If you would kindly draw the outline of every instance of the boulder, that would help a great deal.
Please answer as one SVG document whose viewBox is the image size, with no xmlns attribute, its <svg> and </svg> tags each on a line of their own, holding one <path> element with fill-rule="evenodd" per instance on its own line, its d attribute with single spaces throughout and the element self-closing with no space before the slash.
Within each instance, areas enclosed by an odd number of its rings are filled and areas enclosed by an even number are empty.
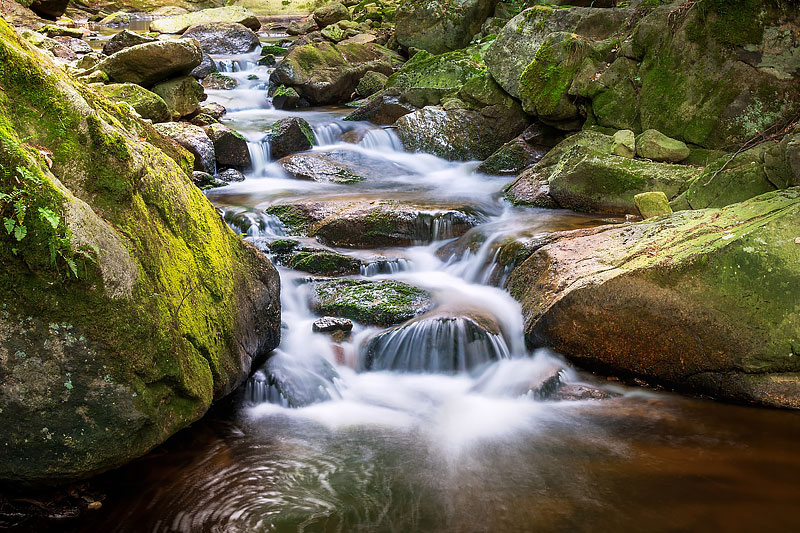
<svg viewBox="0 0 800 533">
<path fill-rule="evenodd" d="M 650 129 L 637 136 L 635 144 L 636 150 L 636 155 L 639 157 L 656 161 L 669 162 L 680 162 L 688 158 L 690 151 L 686 144 L 680 141 L 668 137 L 655 130 Z"/>
<path fill-rule="evenodd" d="M 410 151 L 430 153 L 449 160 L 480 160 L 488 158 L 494 152 L 521 133 L 529 123 L 517 103 L 508 108 L 502 105 L 488 106 L 479 111 L 464 109 L 445 110 L 439 107 L 427 107 L 401 117 L 396 124 L 397 128 L 396 132 L 406 149 Z"/>
<path fill-rule="evenodd" d="M 380 91 L 385 87 L 389 77 L 382 73 L 373 71 L 369 71 L 360 80 L 356 88 L 356 93 L 360 96 L 364 98 L 371 96 Z"/>
<path fill-rule="evenodd" d="M 722 399 L 784 407 L 800 408 L 800 318 L 795 287 L 800 286 L 800 248 L 796 231 L 800 222 L 800 187 L 770 193 L 720 209 L 685 211 L 638 224 L 574 231 L 536 251 L 513 272 L 508 284 L 509 292 L 522 303 L 528 345 L 551 347 L 584 368 L 642 379 Z"/>
<path fill-rule="evenodd" d="M 201 84 L 203 88 L 211 90 L 231 90 L 238 87 L 238 81 L 231 77 L 218 72 L 214 72 L 209 74 L 202 80 Z"/>
<path fill-rule="evenodd" d="M 438 105 L 445 95 L 456 93 L 464 84 L 484 71 L 485 67 L 481 61 L 476 61 L 475 57 L 481 57 L 480 46 L 436 55 L 423 51 L 418 52 L 388 79 L 386 86 L 391 89 L 400 90 L 401 102 L 411 104 L 417 107 L 423 107 L 427 105 Z"/>
<path fill-rule="evenodd" d="M 205 172 L 214 175 L 216 170 L 214 146 L 211 140 L 202 128 L 183 122 L 171 122 L 153 125 L 156 131 L 179 144 L 195 156 L 194 163 L 194 170 Z"/>
<path fill-rule="evenodd" d="M 201 63 L 190 72 L 189 75 L 198 79 L 202 79 L 210 75 L 218 72 L 218 67 L 208 53 L 204 52 Z"/>
<path fill-rule="evenodd" d="M 122 11 L 118 11 L 102 18 L 98 23 L 99 25 L 108 26 L 116 26 L 129 25 L 132 17 L 129 13 Z"/>
<path fill-rule="evenodd" d="M 312 297 L 310 303 L 312 310 L 320 314 L 346 318 L 368 325 L 391 325 L 403 322 L 425 312 L 434 306 L 431 297 L 426 291 L 401 282 L 386 280 L 343 279 L 314 281 L 310 283 Z"/>
<path fill-rule="evenodd" d="M 622 57 L 587 74 L 594 80 L 582 95 L 591 100 L 592 115 L 599 125 L 641 131 L 654 129 L 672 138 L 706 148 L 722 148 L 742 144 L 769 128 L 780 129 L 788 119 L 800 112 L 800 83 L 798 83 L 800 44 L 788 36 L 800 32 L 800 12 L 787 4 L 781 7 L 768 2 L 754 1 L 733 9 L 723 2 L 712 2 L 704 9 L 694 9 L 686 13 L 678 2 L 655 9 L 642 19 L 630 40 L 628 57 Z"/>
<path fill-rule="evenodd" d="M 307 121 L 301 118 L 293 117 L 289 117 L 277 121 L 271 126 L 267 136 L 270 143 L 270 154 L 273 159 L 280 159 L 294 153 L 310 150 L 315 143 L 314 133 Z"/>
<path fill-rule="evenodd" d="M 58 36 L 53 38 L 58 43 L 68 48 L 77 54 L 80 55 L 88 54 L 92 52 L 92 48 L 88 43 L 81 39 L 67 36 Z"/>
<path fill-rule="evenodd" d="M 100 62 L 93 70 L 99 70 L 105 72 L 112 81 L 136 83 L 147 88 L 161 81 L 177 76 L 187 75 L 202 62 L 202 49 L 197 41 L 189 40 L 174 40 L 151 42 L 132 46 L 117 52 Z"/>
<path fill-rule="evenodd" d="M 348 102 L 360 79 L 369 71 L 375 71 L 388 75 L 392 73 L 395 65 L 400 63 L 401 59 L 395 52 L 375 44 L 343 44 L 335 45 L 325 42 L 292 47 L 281 61 L 271 75 L 270 80 L 273 85 L 282 85 L 288 88 L 294 88 L 301 97 L 316 105 Z"/>
<path fill-rule="evenodd" d="M 550 196 L 563 208 L 592 213 L 627 214 L 638 214 L 633 200 L 635 195 L 646 192 L 663 191 L 671 200 L 687 189 L 691 180 L 700 173 L 695 167 L 662 163 L 651 163 L 603 153 L 575 146 L 565 153 L 558 166 L 548 178 Z"/>
<path fill-rule="evenodd" d="M 56 19 L 63 15 L 69 3 L 69 0 L 34 0 L 21 2 L 32 10 L 36 14 L 49 19 Z"/>
<path fill-rule="evenodd" d="M 312 331 L 319 333 L 325 333 L 331 336 L 335 341 L 340 342 L 348 336 L 353 327 L 352 321 L 348 319 L 335 317 L 323 317 L 313 322 L 312 327 Z"/>
<path fill-rule="evenodd" d="M 491 175 L 517 175 L 540 160 L 546 152 L 546 149 L 540 146 L 531 145 L 520 136 L 505 144 L 492 154 L 475 169 L 479 172 Z"/>
<path fill-rule="evenodd" d="M 332 200 L 318 201 L 308 200 L 302 202 L 277 204 L 268 208 L 265 212 L 278 218 L 292 234 L 313 236 L 328 245 L 358 248 L 372 248 L 416 245 L 459 236 L 485 219 L 469 207 L 440 205 L 425 205 L 384 200 Z"/>
<path fill-rule="evenodd" d="M 217 120 L 221 118 L 225 115 L 227 111 L 225 107 L 219 103 L 213 102 L 202 102 L 199 107 L 199 113 L 208 115 L 212 117 Z"/>
<path fill-rule="evenodd" d="M 496 0 L 460 0 L 455 2 L 412 0 L 405 0 L 398 5 L 395 19 L 397 40 L 402 46 L 425 50 L 435 54 L 464 48 L 480 30 L 487 17 L 493 12 Z"/>
<path fill-rule="evenodd" d="M 156 84 L 152 87 L 152 91 L 163 99 L 166 103 L 173 118 L 177 119 L 191 115 L 198 111 L 200 101 L 205 100 L 205 94 L 203 88 L 194 77 L 184 76 Z"/>
<path fill-rule="evenodd" d="M 243 54 L 250 52 L 260 45 L 259 38 L 255 32 L 241 24 L 234 22 L 216 22 L 212 23 L 205 23 L 191 26 L 183 33 L 182 38 L 187 39 L 197 39 L 206 54 L 224 54 L 228 55 Z"/>
<path fill-rule="evenodd" d="M 368 121 L 378 125 L 392 125 L 401 117 L 417 110 L 417 108 L 409 104 L 402 103 L 397 96 L 392 96 L 387 92 L 375 96 L 351 113 L 345 117 L 345 120 L 352 121 Z"/>
<path fill-rule="evenodd" d="M 274 89 L 271 96 L 273 105 L 276 109 L 287 110 L 295 109 L 302 106 L 303 100 L 294 88 L 288 88 L 281 85 Z M 306 106 L 308 105 L 306 101 Z"/>
<path fill-rule="evenodd" d="M 299 153 L 287 156 L 276 162 L 293 178 L 314 181 L 324 183 L 338 183 L 342 184 L 353 183 L 368 180 L 379 181 L 387 178 L 408 175 L 409 171 L 395 163 L 369 156 L 362 152 L 351 150 L 329 150 L 331 151 Z"/>
<path fill-rule="evenodd" d="M 247 178 L 240 171 L 232 168 L 228 168 L 219 172 L 216 177 L 225 184 L 233 182 L 242 182 Z"/>
<path fill-rule="evenodd" d="M 636 142 L 634 132 L 630 130 L 618 130 L 613 136 L 613 143 L 612 154 L 620 156 L 630 158 L 636 157 Z"/>
<path fill-rule="evenodd" d="M 673 212 L 669 204 L 669 200 L 663 192 L 659 191 L 641 193 L 634 196 L 634 204 L 639 214 L 644 220 L 652 217 L 670 214 Z"/>
<path fill-rule="evenodd" d="M 228 23 L 237 23 L 256 31 L 262 26 L 257 17 L 247 9 L 239 6 L 228 6 L 172 16 L 154 20 L 150 25 L 150 31 L 171 34 L 181 34 L 191 27 L 196 25 L 223 22 Z"/>
<path fill-rule="evenodd" d="M 630 27 L 634 10 L 630 8 L 602 9 L 579 7 L 554 8 L 549 6 L 535 6 L 521 12 L 509 21 L 488 49 L 484 58 L 489 72 L 505 91 L 517 98 L 521 98 L 521 77 L 526 68 L 539 56 L 540 60 L 546 60 L 546 50 L 539 54 L 541 47 L 549 35 L 558 32 L 576 35 L 575 43 L 583 43 L 584 40 L 597 41 L 608 38 Z"/>
<path fill-rule="evenodd" d="M 550 189 L 547 177 L 539 171 L 535 166 L 524 171 L 506 188 L 505 192 L 508 199 L 515 205 L 525 205 L 535 207 L 554 209 L 560 207 L 550 194 Z"/>
<path fill-rule="evenodd" d="M 25 199 L 27 235 L 21 240 L 3 231 L 0 259 L 2 266 L 0 325 L 0 408 L 5 425 L 0 448 L 0 479 L 4 487 L 69 483 L 122 465 L 145 454 L 203 416 L 210 406 L 246 381 L 251 365 L 278 345 L 280 334 L 280 280 L 267 258 L 233 234 L 201 191 L 190 182 L 191 154 L 158 135 L 152 127 L 74 80 L 50 59 L 30 48 L 0 17 L 0 124 L 0 167 L 14 170 L 0 174 L 0 191 L 6 194 L 23 184 L 32 193 Z M 34 134 L 37 151 L 23 141 Z M 48 151 L 52 168 L 38 153 Z"/>
<path fill-rule="evenodd" d="M 294 254 L 286 265 L 290 268 L 316 275 L 331 276 L 355 275 L 360 273 L 361 261 L 353 257 L 327 250 L 314 250 L 312 251 L 301 251 Z"/>
<path fill-rule="evenodd" d="M 37 31 L 42 34 L 50 38 L 61 37 L 70 37 L 78 39 L 82 39 L 84 35 L 83 30 L 76 28 L 71 28 L 63 26 L 51 24 L 47 24 L 37 29 Z"/>
<path fill-rule="evenodd" d="M 349 21 L 351 17 L 349 10 L 341 2 L 330 2 L 318 8 L 314 11 L 312 16 L 314 21 L 319 29 L 323 29 L 328 26 L 343 20 Z"/>
<path fill-rule="evenodd" d="M 171 114 L 167 105 L 161 97 L 154 93 L 137 85 L 129 83 L 111 84 L 98 86 L 96 90 L 113 100 L 117 102 L 124 102 L 132 106 L 142 118 L 151 120 L 156 123 L 169 121 L 171 118 Z"/>
<path fill-rule="evenodd" d="M 222 124 L 217 123 L 209 125 L 204 130 L 213 143 L 217 164 L 221 167 L 231 167 L 238 170 L 246 171 L 252 168 L 252 163 L 247 141 L 242 135 L 234 131 Z"/>
</svg>

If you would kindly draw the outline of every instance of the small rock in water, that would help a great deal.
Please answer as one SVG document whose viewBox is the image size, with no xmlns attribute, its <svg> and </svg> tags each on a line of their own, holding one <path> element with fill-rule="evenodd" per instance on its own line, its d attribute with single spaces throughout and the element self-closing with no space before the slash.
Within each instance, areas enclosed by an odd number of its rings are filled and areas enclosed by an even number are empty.
<svg viewBox="0 0 800 533">
<path fill-rule="evenodd" d="M 312 326 L 312 330 L 315 332 L 349 331 L 353 329 L 353 324 L 351 320 L 344 318 L 326 316 L 315 321 Z"/>
<path fill-rule="evenodd" d="M 274 159 L 279 159 L 294 153 L 309 150 L 315 143 L 314 135 L 310 125 L 306 120 L 296 117 L 289 117 L 277 121 L 272 125 L 268 136 L 270 140 L 271 154 Z"/>
<path fill-rule="evenodd" d="M 218 178 L 222 181 L 227 183 L 234 182 L 240 182 L 245 180 L 245 176 L 238 170 L 229 168 L 222 171 L 218 173 Z"/>
<path fill-rule="evenodd" d="M 561 386 L 553 393 L 547 398 L 551 400 L 570 401 L 601 400 L 619 397 L 619 394 L 588 386 L 579 384 L 566 384 Z"/>
</svg>

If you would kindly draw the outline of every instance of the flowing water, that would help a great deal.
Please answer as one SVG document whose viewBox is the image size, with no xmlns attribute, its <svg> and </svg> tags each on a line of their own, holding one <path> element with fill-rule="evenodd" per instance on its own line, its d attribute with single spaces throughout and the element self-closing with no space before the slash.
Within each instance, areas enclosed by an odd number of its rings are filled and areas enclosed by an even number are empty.
<svg viewBox="0 0 800 533">
<path fill-rule="evenodd" d="M 792 508 L 800 503 L 800 458 L 796 452 L 800 429 L 798 414 L 726 405 L 621 385 L 582 373 L 549 351 L 526 352 L 520 306 L 501 288 L 509 269 L 497 261 L 503 239 L 618 222 L 564 211 L 512 208 L 501 199 L 506 180 L 474 173 L 475 163 L 451 163 L 430 155 L 405 153 L 391 130 L 341 120 L 348 110 L 332 107 L 288 112 L 273 109 L 266 95 L 269 68 L 256 66 L 257 54 L 215 58 L 221 70 L 240 81 L 233 91 L 209 91 L 210 99 L 229 108 L 223 121 L 247 137 L 255 166 L 245 180 L 207 193 L 231 225 L 258 245 L 288 235 L 283 225 L 263 210 L 275 202 L 297 200 L 388 199 L 428 206 L 467 206 L 482 222 L 458 242 L 447 238 L 447 224 L 429 225 L 427 237 L 411 247 L 367 250 L 337 249 L 365 261 L 357 278 L 399 280 L 429 291 L 437 307 L 432 313 L 391 330 L 357 324 L 341 344 L 311 329 L 317 317 L 309 308 L 308 274 L 280 267 L 284 325 L 281 346 L 237 396 L 145 458 L 107 476 L 109 498 L 85 529 L 95 531 L 223 532 L 252 531 L 390 531 L 781 530 L 799 522 Z M 382 171 L 378 177 L 345 185 L 291 179 L 272 160 L 264 133 L 274 120 L 299 115 L 312 124 L 320 152 L 336 151 Z M 565 387 L 607 397 L 601 400 L 558 396 L 555 389 Z"/>
</svg>

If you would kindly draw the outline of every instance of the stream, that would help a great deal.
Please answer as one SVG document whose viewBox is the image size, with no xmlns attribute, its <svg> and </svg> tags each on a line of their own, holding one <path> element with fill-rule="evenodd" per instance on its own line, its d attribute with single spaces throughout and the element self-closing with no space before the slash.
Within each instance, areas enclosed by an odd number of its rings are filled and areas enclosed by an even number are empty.
<svg viewBox="0 0 800 533">
<path fill-rule="evenodd" d="M 291 111 L 274 110 L 266 96 L 270 68 L 256 66 L 260 50 L 244 56 L 214 57 L 221 71 L 240 81 L 237 90 L 206 92 L 229 111 L 221 120 L 247 138 L 254 167 L 245 180 L 206 193 L 234 229 L 258 246 L 292 235 L 264 209 L 279 201 L 392 200 L 424 206 L 468 206 L 482 221 L 468 232 L 476 246 L 457 246 L 444 223 L 430 227 L 430 237 L 405 248 L 334 249 L 364 261 L 358 279 L 402 281 L 431 292 L 437 306 L 457 317 L 478 315 L 498 328 L 474 347 L 465 320 L 425 321 L 395 333 L 383 344 L 381 362 L 366 370 L 364 345 L 384 328 L 355 324 L 349 337 L 339 344 L 311 328 L 318 316 L 309 308 L 309 274 L 278 266 L 282 282 L 283 331 L 281 347 L 235 396 L 215 407 L 207 417 L 134 464 L 104 476 L 109 494 L 102 508 L 80 527 L 87 531 L 216 532 L 275 531 L 413 531 L 764 530 L 763 516 L 779 531 L 797 523 L 792 508 L 800 503 L 800 456 L 796 453 L 800 424 L 797 413 L 741 407 L 628 386 L 581 372 L 552 351 L 526 351 L 520 306 L 500 287 L 508 273 L 496 261 L 497 243 L 509 236 L 527 236 L 623 221 L 565 211 L 511 207 L 501 196 L 508 179 L 474 173 L 477 163 L 452 163 L 430 155 L 406 153 L 391 130 L 342 119 L 351 110 L 333 107 Z M 380 178 L 342 185 L 290 179 L 271 159 L 264 132 L 276 119 L 298 115 L 311 123 L 317 142 L 313 152 L 339 151 L 378 168 L 396 170 Z M 608 398 L 571 400 L 548 397 L 532 385 L 555 373 L 559 384 L 601 392 Z M 277 374 L 292 380 L 291 387 L 319 400 L 297 408 L 270 378 Z M 292 236 L 310 245 L 314 240 Z"/>
</svg>

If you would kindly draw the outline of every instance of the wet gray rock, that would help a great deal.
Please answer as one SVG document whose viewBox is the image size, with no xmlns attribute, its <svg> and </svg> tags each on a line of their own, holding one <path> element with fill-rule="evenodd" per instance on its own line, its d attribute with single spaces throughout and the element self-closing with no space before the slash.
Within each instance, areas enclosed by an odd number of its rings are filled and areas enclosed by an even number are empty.
<svg viewBox="0 0 800 533">
<path fill-rule="evenodd" d="M 221 123 L 212 124 L 205 128 L 206 133 L 213 143 L 218 165 L 222 167 L 231 167 L 236 169 L 245 171 L 252 168 L 252 162 L 246 139 L 240 134 L 234 131 Z"/>
<path fill-rule="evenodd" d="M 176 142 L 191 152 L 195 157 L 195 161 L 194 166 L 195 170 L 205 172 L 209 174 L 214 174 L 216 169 L 214 146 L 211 140 L 202 128 L 183 122 L 170 122 L 153 125 L 155 129 L 164 136 Z"/>
<path fill-rule="evenodd" d="M 353 183 L 368 180 L 376 181 L 387 177 L 407 175 L 411 173 L 395 163 L 373 157 L 357 151 L 349 150 L 334 150 L 325 152 L 312 152 L 289 155 L 276 162 L 293 178 L 328 183 Z"/>
<path fill-rule="evenodd" d="M 157 41 L 157 39 L 136 32 L 130 31 L 126 29 L 121 31 L 113 36 L 104 46 L 102 50 L 105 55 L 110 56 L 120 51 L 133 46 Z"/>
<path fill-rule="evenodd" d="M 353 322 L 349 319 L 336 317 L 323 317 L 316 320 L 312 325 L 312 330 L 315 332 L 326 332 L 324 333 L 339 331 L 348 332 L 352 330 L 353 326 Z"/>
<path fill-rule="evenodd" d="M 253 51 L 260 43 L 256 33 L 243 25 L 233 22 L 213 22 L 215 23 L 199 24 L 188 28 L 182 37 L 197 39 L 206 54 L 243 54 Z"/>
<path fill-rule="evenodd" d="M 204 51 L 201 63 L 195 68 L 191 71 L 189 75 L 195 78 L 201 79 L 218 72 L 218 68 L 216 64 L 213 60 L 208 54 Z"/>
<path fill-rule="evenodd" d="M 279 159 L 294 153 L 309 150 L 315 143 L 314 134 L 310 126 L 307 121 L 301 118 L 293 117 L 289 117 L 277 121 L 272 125 L 267 135 L 270 142 L 270 150 L 271 154 L 274 159 Z"/>
<path fill-rule="evenodd" d="M 79 55 L 87 54 L 92 52 L 92 48 L 88 43 L 81 39 L 67 36 L 58 36 L 53 38 L 55 41 L 68 48 Z"/>
<path fill-rule="evenodd" d="M 378 125 L 392 125 L 401 117 L 418 110 L 411 104 L 401 102 L 400 97 L 385 93 L 374 96 L 366 103 L 345 117 L 345 120 L 352 121 L 368 121 Z"/>
<path fill-rule="evenodd" d="M 218 179 L 225 183 L 240 182 L 245 180 L 245 176 L 238 170 L 229 168 L 221 171 L 218 174 Z"/>
</svg>

